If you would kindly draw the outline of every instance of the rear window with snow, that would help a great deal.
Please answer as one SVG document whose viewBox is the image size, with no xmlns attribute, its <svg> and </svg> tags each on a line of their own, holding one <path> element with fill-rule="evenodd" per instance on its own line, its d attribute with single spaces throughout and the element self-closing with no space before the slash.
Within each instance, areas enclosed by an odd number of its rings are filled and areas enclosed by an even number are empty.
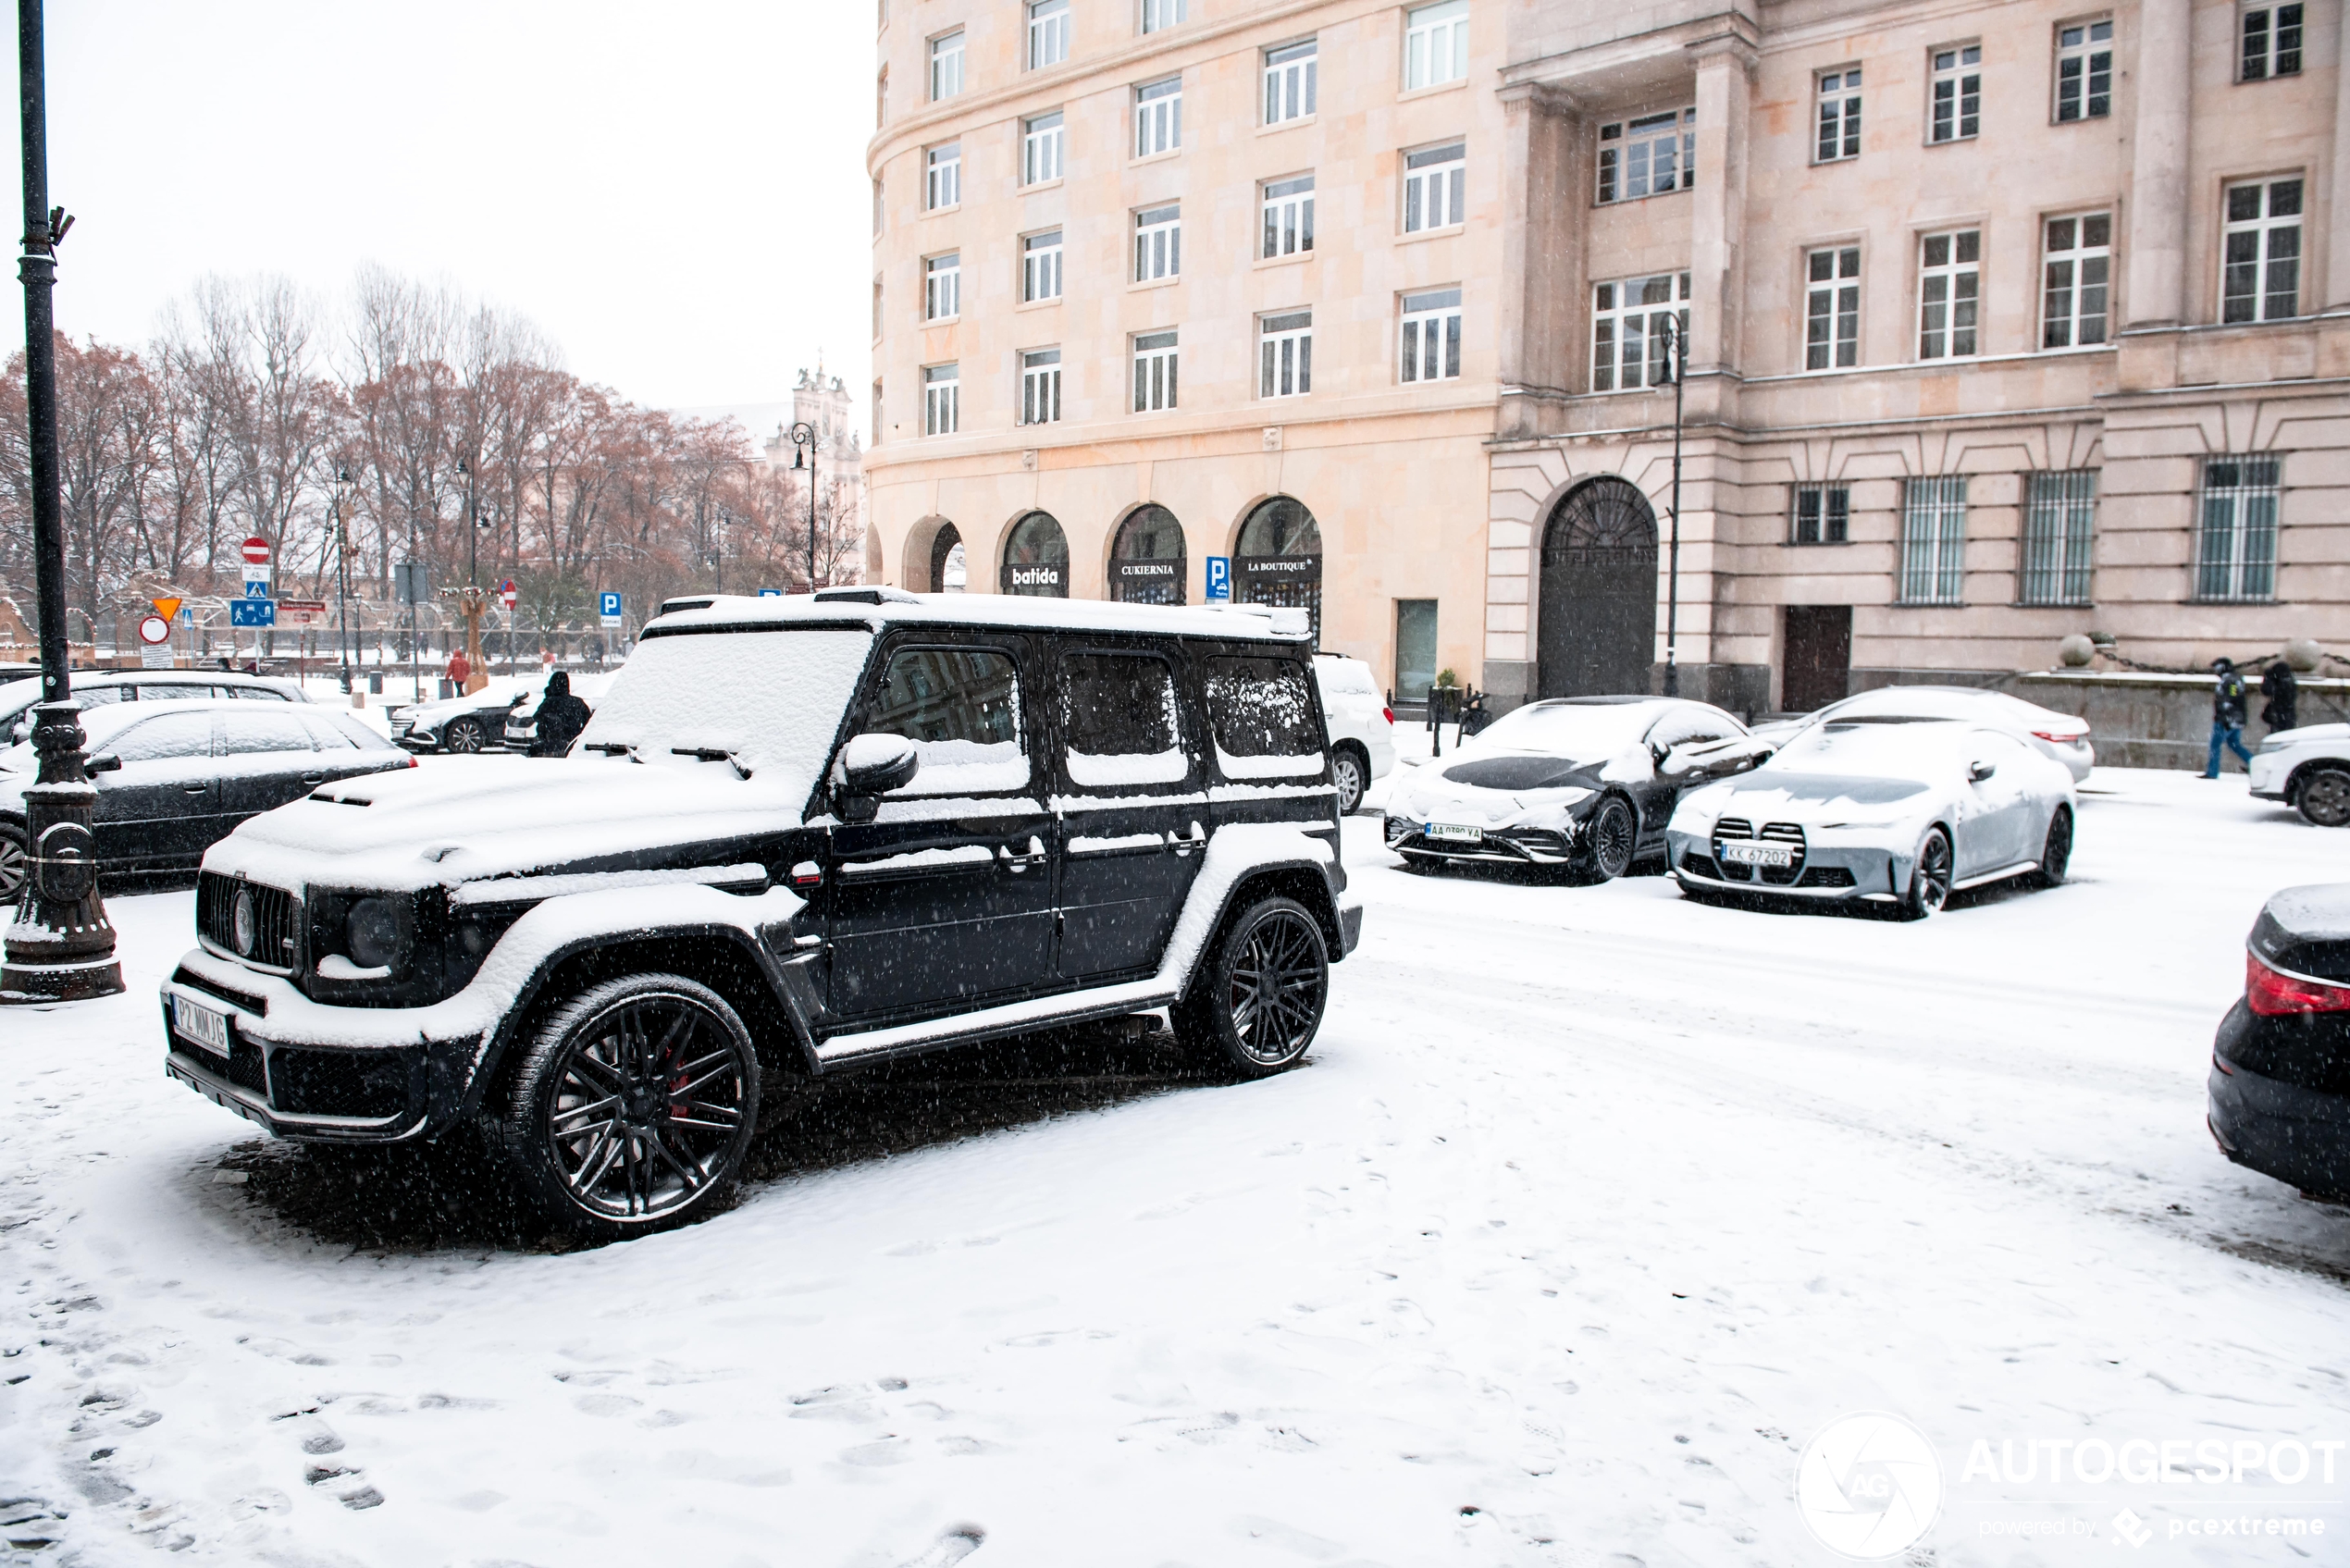
<svg viewBox="0 0 2350 1568">
<path fill-rule="evenodd" d="M 1221 772 L 1227 779 L 1240 780 L 1315 778 L 1323 772 L 1323 737 L 1304 666 L 1295 661 L 1268 656 L 1212 658 L 1208 661 L 1207 708 Z"/>
<path fill-rule="evenodd" d="M 904 796 L 973 795 L 1026 788 L 1032 776 L 1021 719 L 1019 667 L 1008 651 L 981 648 L 902 648 L 891 656 L 861 727 L 861 734 L 898 735 L 912 741 L 921 762 L 914 780 L 893 794 Z"/>
<path fill-rule="evenodd" d="M 1536 704 L 1518 708 L 1493 722 L 1477 741 L 1480 749 L 1527 751 L 1565 758 L 1582 763 L 1602 763 L 1640 744 L 1657 715 L 1649 703 L 1626 704 Z"/>
<path fill-rule="evenodd" d="M 1178 703 L 1172 670 L 1166 661 L 1156 656 L 1105 653 L 1072 653 L 1063 656 L 1060 670 L 1061 713 L 1069 778 L 1078 786 L 1110 788 L 1181 782 L 1190 767 L 1181 748 Z"/>
</svg>

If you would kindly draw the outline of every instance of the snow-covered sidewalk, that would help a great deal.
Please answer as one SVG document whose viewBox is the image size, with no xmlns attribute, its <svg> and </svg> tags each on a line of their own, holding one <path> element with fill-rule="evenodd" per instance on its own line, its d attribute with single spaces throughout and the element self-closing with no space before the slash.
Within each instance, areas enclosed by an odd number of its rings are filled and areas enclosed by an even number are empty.
<svg viewBox="0 0 2350 1568">
<path fill-rule="evenodd" d="M 1923 924 L 1701 907 L 1652 876 L 1590 890 L 1399 871 L 1367 816 L 1348 822 L 1348 863 L 1370 911 L 1309 1066 L 1261 1085 L 1166 1088 L 1059 1115 L 1071 1095 L 947 1056 L 929 1143 L 885 1158 L 822 1154 L 887 1142 L 889 1107 L 924 1104 L 918 1073 L 873 1101 L 844 1096 L 819 1151 L 702 1226 L 595 1252 L 344 1244 L 294 1221 L 221 1164 L 250 1129 L 163 1078 L 155 986 L 189 938 L 189 894 L 117 899 L 130 996 L 71 1011 L 0 1014 L 0 1083 L 14 1112 L 0 1146 L 0 1496 L 20 1498 L 3 1534 L 40 1562 L 144 1562 L 142 1544 L 235 1562 L 860 1565 L 991 1565 L 1825 1562 L 1789 1496 L 1802 1443 L 1845 1412 L 1889 1410 L 1922 1426 L 1944 1454 L 1950 1498 L 1930 1544 L 1936 1564 L 2109 1562 L 2108 1521 L 2126 1506 L 2155 1532 L 2134 1562 L 2339 1562 L 2350 1464 L 2298 1488 L 2044 1487 L 1961 1477 L 1974 1441 L 2350 1438 L 2350 1219 L 2221 1161 L 2201 1123 L 2211 1030 L 2241 986 L 2243 933 L 2277 886 L 2350 877 L 2350 844 L 2245 798 L 2242 782 L 2100 771 L 2084 800 L 2072 883 L 2056 892 L 1968 895 Z M 2166 1527 L 2221 1501 L 2326 1518 L 2324 1539 L 2171 1540 Z M 2017 1540 L 2014 1520 L 2087 1520 L 2100 1538 Z M 387 1183 L 365 1234 L 425 1234 Z M 965 1112 L 996 1131 L 936 1136 Z"/>
</svg>

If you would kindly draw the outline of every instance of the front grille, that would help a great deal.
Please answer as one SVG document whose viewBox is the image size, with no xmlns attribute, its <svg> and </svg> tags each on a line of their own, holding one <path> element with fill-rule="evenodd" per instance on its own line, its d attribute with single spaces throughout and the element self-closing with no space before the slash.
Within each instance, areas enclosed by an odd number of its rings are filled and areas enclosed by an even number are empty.
<svg viewBox="0 0 2350 1568">
<path fill-rule="evenodd" d="M 229 1080 L 255 1093 L 266 1097 L 267 1093 L 266 1068 L 263 1049 L 259 1046 L 232 1037 L 229 1060 L 225 1075 Z M 200 1050 L 194 1050 L 188 1053 L 203 1062 L 216 1063 L 217 1059 Z"/>
<path fill-rule="evenodd" d="M 1680 862 L 1681 869 L 1690 875 L 1710 880 L 1721 880 L 1720 870 L 1715 862 L 1694 849 L 1685 851 Z"/>
<path fill-rule="evenodd" d="M 388 1053 L 308 1050 L 280 1046 L 274 1054 L 270 1064 L 275 1091 L 272 1101 L 278 1109 L 291 1114 L 382 1118 L 398 1114 L 408 1103 L 408 1063 L 402 1056 Z"/>
<path fill-rule="evenodd" d="M 1766 822 L 1758 833 L 1750 819 L 1725 817 L 1717 821 L 1712 835 L 1712 846 L 1716 862 L 1715 874 L 1726 881 L 1764 883 L 1783 886 L 1797 883 L 1802 873 L 1807 846 L 1801 826 L 1788 822 Z M 1784 868 L 1766 868 L 1727 863 L 1720 858 L 1725 842 L 1756 842 L 1787 844 L 1794 850 L 1790 866 Z"/>
<path fill-rule="evenodd" d="M 1559 859 L 1565 859 L 1569 853 L 1569 842 L 1565 834 L 1557 831 L 1540 829 L 1510 829 L 1499 833 L 1488 834 L 1489 838 L 1530 856 Z"/>
<path fill-rule="evenodd" d="M 1757 836 L 1762 841 L 1787 844 L 1792 847 L 1792 862 L 1787 869 L 1758 868 L 1762 881 L 1769 883 L 1783 885 L 1797 883 L 1803 872 L 1807 851 L 1803 831 L 1798 824 L 1785 822 L 1765 823 Z"/>
<path fill-rule="evenodd" d="M 266 968 L 284 969 L 297 966 L 299 902 L 287 891 L 206 871 L 199 874 L 196 923 L 201 936 L 226 953 L 235 954 Z M 241 952 L 237 942 L 235 914 L 238 898 L 248 894 L 253 899 L 255 938 L 251 953 Z"/>
<path fill-rule="evenodd" d="M 1849 869 L 1830 866 L 1807 869 L 1797 881 L 1800 886 L 1816 888 L 1849 888 L 1856 885 L 1855 878 Z"/>
</svg>

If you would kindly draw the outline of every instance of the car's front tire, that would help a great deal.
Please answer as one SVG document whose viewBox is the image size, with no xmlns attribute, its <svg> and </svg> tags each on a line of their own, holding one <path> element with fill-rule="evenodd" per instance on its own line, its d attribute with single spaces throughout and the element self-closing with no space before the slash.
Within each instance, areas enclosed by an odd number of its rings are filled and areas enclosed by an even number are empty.
<svg viewBox="0 0 2350 1568">
<path fill-rule="evenodd" d="M 2295 804 L 2306 820 L 2316 826 L 2336 828 L 2350 825 L 2350 771 L 2335 768 L 2319 768 L 2305 775 L 2297 786 Z"/>
<path fill-rule="evenodd" d="M 461 718 L 451 722 L 443 732 L 442 749 L 454 754 L 476 754 L 483 750 L 487 742 L 486 732 L 477 721 L 468 718 Z"/>
<path fill-rule="evenodd" d="M 2052 815 L 2039 865 L 2033 877 L 2035 883 L 2044 888 L 2059 886 L 2066 878 L 2073 840 L 2072 814 L 2069 808 L 2059 805 Z"/>
<path fill-rule="evenodd" d="M 1328 997 L 1328 947 L 1320 924 L 1304 906 L 1287 897 L 1268 896 L 1247 907 L 1230 920 L 1170 1016 L 1178 1040 L 1195 1055 L 1222 1071 L 1243 1078 L 1263 1077 L 1290 1068 L 1305 1053 L 1317 1032 Z"/>
<path fill-rule="evenodd" d="M 719 994 L 692 980 L 672 974 L 644 974 L 600 983 L 555 1008 L 534 1031 L 513 1076 L 497 1139 L 540 1212 L 564 1230 L 600 1241 L 642 1234 L 686 1222 L 718 1208 L 738 1177 L 758 1118 L 761 1081 L 756 1048 L 738 1014 Z"/>
<path fill-rule="evenodd" d="M 1932 827 L 1922 843 L 1914 862 L 1911 883 L 1900 907 L 1907 920 L 1923 920 L 1941 910 L 1951 890 L 1954 862 L 1950 839 L 1942 827 Z"/>
<path fill-rule="evenodd" d="M 1580 854 L 1570 865 L 1570 879 L 1581 884 L 1595 884 L 1610 882 L 1625 874 L 1630 869 L 1638 849 L 1639 823 L 1631 807 L 1623 797 L 1612 795 L 1604 798 L 1582 831 Z"/>
<path fill-rule="evenodd" d="M 1337 793 L 1338 810 L 1342 817 L 1351 815 L 1359 808 L 1368 783 L 1367 770 L 1362 759 L 1350 747 L 1341 747 L 1333 752 L 1331 759 L 1332 778 Z"/>
</svg>

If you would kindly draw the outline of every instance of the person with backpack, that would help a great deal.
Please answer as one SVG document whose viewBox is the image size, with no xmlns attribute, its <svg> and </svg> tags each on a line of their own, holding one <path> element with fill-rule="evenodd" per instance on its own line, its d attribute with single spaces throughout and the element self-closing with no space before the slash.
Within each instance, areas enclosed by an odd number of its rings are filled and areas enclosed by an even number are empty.
<svg viewBox="0 0 2350 1568">
<path fill-rule="evenodd" d="M 2215 678 L 2213 722 L 2205 779 L 2218 779 L 2221 772 L 2221 754 L 2223 744 L 2248 768 L 2253 756 L 2245 744 L 2242 732 L 2247 717 L 2247 694 L 2245 683 L 2231 660 L 2223 657 L 2213 660 L 2211 666 Z"/>
<path fill-rule="evenodd" d="M 567 672 L 557 670 L 549 677 L 537 716 L 537 734 L 528 750 L 531 757 L 565 757 L 591 716 L 585 701 L 571 693 Z"/>
<path fill-rule="evenodd" d="M 2266 699 L 2261 717 L 2270 735 L 2297 727 L 2297 678 L 2291 665 L 2281 657 L 2271 663 L 2264 673 L 2260 690 Z"/>
</svg>

